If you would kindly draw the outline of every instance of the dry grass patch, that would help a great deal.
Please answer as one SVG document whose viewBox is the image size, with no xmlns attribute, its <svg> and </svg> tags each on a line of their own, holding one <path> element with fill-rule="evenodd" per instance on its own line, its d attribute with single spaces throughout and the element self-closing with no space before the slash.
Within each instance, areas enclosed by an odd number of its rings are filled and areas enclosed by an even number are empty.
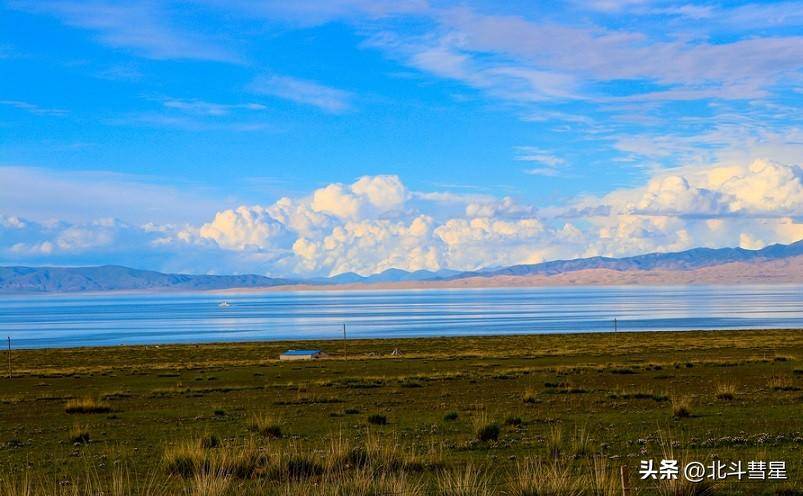
<svg viewBox="0 0 803 496">
<path fill-rule="evenodd" d="M 252 438 L 247 440 L 241 445 L 235 446 L 225 446 L 221 445 L 216 450 L 204 447 L 206 438 L 202 438 L 173 444 L 166 447 L 163 452 L 162 463 L 168 474 L 178 476 L 185 479 L 190 479 L 200 474 L 248 479 L 260 474 L 266 474 L 269 466 L 269 458 Z"/>
<path fill-rule="evenodd" d="M 88 429 L 78 423 L 75 423 L 68 433 L 68 437 L 70 441 L 75 444 L 85 444 L 90 442 L 90 433 Z"/>
<path fill-rule="evenodd" d="M 610 466 L 609 462 L 606 457 L 596 456 L 593 460 L 588 480 L 589 494 L 595 496 L 620 496 L 622 492 L 620 476 L 615 467 Z"/>
<path fill-rule="evenodd" d="M 775 376 L 770 378 L 768 382 L 768 386 L 773 390 L 778 391 L 797 391 L 801 389 L 793 383 L 794 382 L 791 377 L 785 376 Z"/>
<path fill-rule="evenodd" d="M 692 407 L 692 400 L 690 396 L 684 396 L 672 396 L 671 401 L 672 412 L 674 417 L 679 418 L 686 418 L 691 417 Z"/>
<path fill-rule="evenodd" d="M 546 464 L 532 459 L 528 459 L 518 463 L 515 468 L 508 476 L 505 494 L 512 496 L 582 496 L 585 492 L 586 480 L 584 476 L 573 474 L 570 468 L 556 463 Z"/>
<path fill-rule="evenodd" d="M 729 383 L 722 383 L 717 385 L 715 392 L 717 399 L 729 401 L 734 399 L 736 394 L 737 389 L 735 384 Z"/>
<path fill-rule="evenodd" d="M 483 470 L 472 465 L 467 465 L 463 468 L 454 468 L 450 470 L 440 472 L 436 478 L 437 490 L 438 496 L 491 496 L 495 494 Z"/>
<path fill-rule="evenodd" d="M 323 496 L 424 496 L 426 488 L 421 480 L 404 473 L 394 474 L 382 474 L 377 476 L 370 471 L 359 471 L 355 472 L 336 472 L 327 474 L 319 481 L 303 481 L 287 483 L 277 494 L 284 496 L 312 495 Z"/>
<path fill-rule="evenodd" d="M 437 445 L 433 445 L 425 452 L 421 453 L 408 446 L 404 446 L 396 436 L 384 437 L 368 431 L 364 442 L 356 444 L 349 438 L 345 438 L 342 434 L 331 438 L 328 451 L 326 455 L 327 467 L 327 472 L 341 472 L 347 470 L 369 470 L 375 474 L 380 474 L 404 472 L 410 473 L 418 472 L 443 466 L 442 452 Z"/>
<path fill-rule="evenodd" d="M 552 425 L 547 433 L 545 440 L 545 444 L 551 457 L 555 459 L 560 458 L 563 446 L 563 433 L 561 425 Z"/>
<path fill-rule="evenodd" d="M 65 406 L 65 412 L 69 414 L 80 413 L 109 413 L 112 409 L 109 404 L 94 398 L 86 397 L 79 399 L 72 399 L 68 401 Z"/>
<path fill-rule="evenodd" d="M 265 437 L 273 439 L 278 439 L 282 437 L 283 433 L 281 420 L 277 417 L 272 415 L 261 413 L 251 415 L 248 424 L 248 429 Z"/>
<path fill-rule="evenodd" d="M 487 413 L 484 409 L 480 409 L 472 419 L 476 440 L 483 442 L 494 441 L 498 440 L 501 430 L 500 426 L 497 422 L 491 421 Z"/>
<path fill-rule="evenodd" d="M 572 454 L 576 457 L 584 457 L 590 455 L 592 452 L 591 441 L 591 436 L 588 430 L 585 426 L 575 426 L 574 433 L 571 440 L 571 446 Z"/>
</svg>

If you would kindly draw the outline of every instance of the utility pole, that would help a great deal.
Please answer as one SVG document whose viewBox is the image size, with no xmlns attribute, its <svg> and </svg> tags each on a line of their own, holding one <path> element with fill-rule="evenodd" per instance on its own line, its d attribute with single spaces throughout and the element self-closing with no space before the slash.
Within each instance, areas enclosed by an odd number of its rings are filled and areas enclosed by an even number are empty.
<svg viewBox="0 0 803 496">
<path fill-rule="evenodd" d="M 343 326 L 343 330 L 344 350 L 344 355 L 347 355 L 347 338 L 346 325 L 344 321 Z"/>
<path fill-rule="evenodd" d="M 12 377 L 12 368 L 11 347 L 11 340 L 10 336 L 7 337 L 8 341 L 8 378 L 11 379 Z"/>
<path fill-rule="evenodd" d="M 618 331 L 618 322 L 617 318 L 614 318 L 614 333 L 617 333 Z"/>
</svg>

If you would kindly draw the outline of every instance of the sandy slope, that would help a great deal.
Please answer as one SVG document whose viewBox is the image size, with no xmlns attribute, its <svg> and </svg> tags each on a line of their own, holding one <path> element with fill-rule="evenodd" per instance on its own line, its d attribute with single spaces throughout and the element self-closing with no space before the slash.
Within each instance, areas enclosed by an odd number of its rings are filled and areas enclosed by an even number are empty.
<svg viewBox="0 0 803 496">
<path fill-rule="evenodd" d="M 793 283 L 803 283 L 803 256 L 777 260 L 748 263 L 731 263 L 691 270 L 668 271 L 670 270 L 620 271 L 605 269 L 591 269 L 552 275 L 476 277 L 444 281 L 410 281 L 390 283 L 360 283 L 325 286 L 303 285 L 282 286 L 271 288 L 237 288 L 218 292 L 227 293 L 306 290 L 362 290 L 377 289 L 455 288 L 506 287 L 596 285 L 665 285 L 710 284 Z"/>
</svg>

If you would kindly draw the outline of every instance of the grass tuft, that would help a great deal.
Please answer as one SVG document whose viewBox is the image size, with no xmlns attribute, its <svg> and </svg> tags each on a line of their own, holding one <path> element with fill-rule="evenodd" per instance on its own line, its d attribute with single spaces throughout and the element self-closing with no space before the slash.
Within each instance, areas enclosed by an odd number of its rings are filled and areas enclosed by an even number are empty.
<svg viewBox="0 0 803 496">
<path fill-rule="evenodd" d="M 455 468 L 447 471 L 443 471 L 439 473 L 436 480 L 437 486 L 438 496 L 492 496 L 494 492 L 489 484 L 488 479 L 484 474 L 482 470 L 472 465 L 466 465 L 463 469 Z"/>
<path fill-rule="evenodd" d="M 79 399 L 72 399 L 67 402 L 65 406 L 65 412 L 69 414 L 82 413 L 108 413 L 112 410 L 109 404 L 93 398 L 86 397 Z"/>
<path fill-rule="evenodd" d="M 518 463 L 508 476 L 506 494 L 512 496 L 580 496 L 584 494 L 585 477 L 574 475 L 569 467 L 561 466 L 556 463 L 546 464 L 530 459 Z"/>
<path fill-rule="evenodd" d="M 280 439 L 283 435 L 281 422 L 277 417 L 262 413 L 258 413 L 251 416 L 248 422 L 248 429 L 265 437 L 273 439 Z"/>
<path fill-rule="evenodd" d="M 216 434 L 212 433 L 211 434 L 207 434 L 203 436 L 200 440 L 200 444 L 203 449 L 211 449 L 218 448 L 222 446 L 222 441 Z"/>
<path fill-rule="evenodd" d="M 584 457 L 590 455 L 592 451 L 591 446 L 591 437 L 588 429 L 584 426 L 579 427 L 575 426 L 574 433 L 571 440 L 571 446 L 572 454 L 576 457 Z"/>
<path fill-rule="evenodd" d="M 88 429 L 82 426 L 78 423 L 75 423 L 69 432 L 69 439 L 71 443 L 78 444 L 86 444 L 90 442 L 90 433 Z"/>
<path fill-rule="evenodd" d="M 768 382 L 768 386 L 773 390 L 778 391 L 797 391 L 801 389 L 796 386 L 791 378 L 787 376 L 775 376 L 770 378 Z"/>
<path fill-rule="evenodd" d="M 560 458 L 563 446 L 563 438 L 562 427 L 559 425 L 554 425 L 550 427 L 545 440 L 546 447 L 551 457 L 555 459 Z"/>
<path fill-rule="evenodd" d="M 689 396 L 673 396 L 671 399 L 671 404 L 673 416 L 676 418 L 686 418 L 691 417 L 691 413 L 692 401 Z"/>
<path fill-rule="evenodd" d="M 727 383 L 722 383 L 717 385 L 716 390 L 716 398 L 722 400 L 730 401 L 734 399 L 736 394 L 736 388 L 735 384 Z"/>
</svg>

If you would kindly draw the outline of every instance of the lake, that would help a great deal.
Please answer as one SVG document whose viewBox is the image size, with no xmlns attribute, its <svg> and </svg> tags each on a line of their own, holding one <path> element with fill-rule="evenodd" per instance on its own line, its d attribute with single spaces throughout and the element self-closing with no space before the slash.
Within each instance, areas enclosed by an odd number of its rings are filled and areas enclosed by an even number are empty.
<svg viewBox="0 0 803 496">
<path fill-rule="evenodd" d="M 613 332 L 615 318 L 619 331 L 716 329 L 803 328 L 803 285 L 744 285 L 740 286 L 589 287 L 432 290 L 274 292 L 217 295 L 205 293 L 107 294 L 4 296 L 0 299 L 0 337 L 11 336 L 14 348 L 89 346 L 105 345 L 342 338 L 345 322 L 348 338 L 366 338 L 580 332 Z M 227 307 L 218 306 L 223 299 L 231 304 Z"/>
</svg>

